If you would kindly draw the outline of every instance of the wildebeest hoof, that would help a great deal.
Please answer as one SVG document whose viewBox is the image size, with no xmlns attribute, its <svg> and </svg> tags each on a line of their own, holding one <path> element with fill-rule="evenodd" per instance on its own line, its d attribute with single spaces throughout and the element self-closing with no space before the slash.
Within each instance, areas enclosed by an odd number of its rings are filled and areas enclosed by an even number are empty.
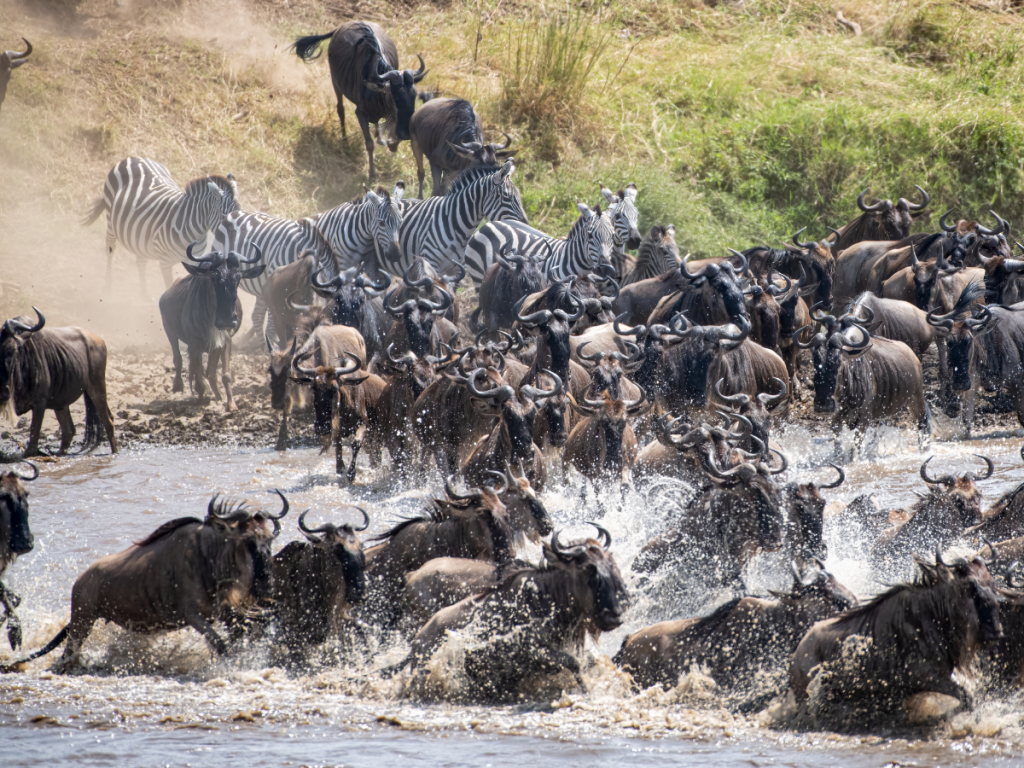
<svg viewBox="0 0 1024 768">
<path fill-rule="evenodd" d="M 287 442 L 284 440 L 279 440 L 275 445 L 275 450 L 278 451 L 282 451 L 282 452 L 287 450 Z"/>
<path fill-rule="evenodd" d="M 225 404 L 225 410 L 229 413 L 237 411 L 238 409 L 237 405 L 232 401 L 230 401 Z"/>
<path fill-rule="evenodd" d="M 183 383 L 180 379 L 176 379 L 172 386 L 172 393 L 180 393 L 184 391 Z"/>
<path fill-rule="evenodd" d="M 8 618 L 8 629 L 7 634 L 9 643 L 12 650 L 19 650 L 22 646 L 22 630 L 20 621 L 16 615 L 11 614 Z"/>
</svg>

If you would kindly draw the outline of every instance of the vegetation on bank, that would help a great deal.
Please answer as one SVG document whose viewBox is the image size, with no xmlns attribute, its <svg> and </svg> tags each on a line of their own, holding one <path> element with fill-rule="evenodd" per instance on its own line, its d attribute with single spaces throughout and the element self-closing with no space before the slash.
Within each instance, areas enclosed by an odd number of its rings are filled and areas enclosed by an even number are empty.
<svg viewBox="0 0 1024 768">
<path fill-rule="evenodd" d="M 462 95 L 475 103 L 489 131 L 508 130 L 519 149 L 517 179 L 533 225 L 562 235 L 575 217 L 574 197 L 597 203 L 597 181 L 616 187 L 636 181 L 642 226 L 672 221 L 683 250 L 704 256 L 782 238 L 803 225 L 817 238 L 854 215 L 856 194 L 867 185 L 884 197 L 915 196 L 914 183 L 930 191 L 937 213 L 958 202 L 965 215 L 980 216 L 991 207 L 1016 224 L 1024 213 L 1024 21 L 1020 5 L 942 0 L 818 2 L 787 0 L 722 4 L 630 0 L 524 3 L 496 0 L 417 6 L 373 0 L 360 4 L 358 14 L 382 24 L 395 39 L 404 63 L 421 51 L 431 71 L 422 85 L 443 95 Z M 32 64 L 15 72 L 0 118 L 0 163 L 13 183 L 71 216 L 100 194 L 105 173 L 118 158 L 138 153 L 162 160 L 183 180 L 200 172 L 234 172 L 245 206 L 299 217 L 358 195 L 366 178 L 363 141 L 350 106 L 347 138 L 342 139 L 326 62 L 303 66 L 285 49 L 299 34 L 326 32 L 347 16 L 312 0 L 297 0 L 288 6 L 243 0 L 166 3 L 137 0 L 120 9 L 110 0 L 82 0 L 76 21 L 63 24 L 29 13 L 24 2 L 0 0 L 0 46 L 11 47 L 24 35 L 37 45 Z M 412 154 L 405 144 L 395 156 L 378 147 L 379 169 L 385 181 L 416 179 Z M 10 224 L 26 197 L 2 196 L 0 218 Z M 858 37 L 835 20 L 838 10 L 864 30 Z"/>
</svg>

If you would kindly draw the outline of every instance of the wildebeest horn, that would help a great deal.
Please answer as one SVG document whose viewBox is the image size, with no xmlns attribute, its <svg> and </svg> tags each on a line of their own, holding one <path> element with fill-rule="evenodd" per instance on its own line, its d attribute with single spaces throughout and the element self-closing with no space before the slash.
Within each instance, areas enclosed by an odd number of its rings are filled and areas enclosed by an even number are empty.
<svg viewBox="0 0 1024 768">
<path fill-rule="evenodd" d="M 630 312 L 623 312 L 614 319 L 613 324 L 613 328 L 616 333 L 620 335 L 628 335 L 633 336 L 639 339 L 646 335 L 646 326 L 639 324 L 632 328 L 622 326 L 621 322 Z"/>
<path fill-rule="evenodd" d="M 568 323 L 574 322 L 580 318 L 584 313 L 586 309 L 586 304 L 574 295 L 570 293 L 568 297 L 570 304 L 575 307 L 575 311 L 571 315 L 560 309 L 554 310 L 555 314 Z"/>
<path fill-rule="evenodd" d="M 6 52 L 10 61 L 11 70 L 25 63 L 25 59 L 32 53 L 33 49 L 32 45 L 26 38 L 22 38 L 23 42 L 25 42 L 27 47 L 24 53 L 18 53 L 14 51 L 8 51 Z"/>
<path fill-rule="evenodd" d="M 610 534 L 606 529 L 594 522 L 588 521 L 589 524 L 595 527 L 598 531 L 599 537 L 604 539 L 603 549 L 608 550 L 610 547 L 612 542 L 612 538 Z"/>
<path fill-rule="evenodd" d="M 628 355 L 619 351 L 611 352 L 609 355 L 610 358 L 617 360 L 627 365 L 634 363 L 640 360 L 643 354 L 638 345 L 630 341 L 615 339 L 622 343 L 629 352 Z"/>
<path fill-rule="evenodd" d="M 640 392 L 640 395 L 638 399 L 632 401 L 626 400 L 622 400 L 628 412 L 637 408 L 647 400 L 647 394 L 643 387 L 635 385 Z"/>
<path fill-rule="evenodd" d="M 871 334 L 862 326 L 852 322 L 845 333 L 841 335 L 841 340 L 843 345 L 844 351 L 857 351 L 867 349 L 871 342 Z M 847 335 L 850 329 L 856 329 L 862 333 L 862 339 L 858 342 L 852 342 Z"/>
<path fill-rule="evenodd" d="M 313 368 L 305 368 L 300 364 L 305 360 L 313 356 L 314 350 L 310 350 L 293 359 L 292 367 L 297 371 L 307 377 L 312 377 L 316 375 L 316 370 Z"/>
<path fill-rule="evenodd" d="M 511 138 L 509 134 L 503 131 L 501 133 L 505 138 L 505 142 L 502 146 L 492 142 L 492 147 L 496 150 L 505 150 L 510 146 L 511 142 Z"/>
<path fill-rule="evenodd" d="M 946 217 L 954 211 L 955 211 L 958 206 L 953 206 L 941 215 L 939 221 L 939 225 L 942 230 L 946 232 L 956 232 L 956 225 L 950 226 L 945 223 Z"/>
<path fill-rule="evenodd" d="M 731 423 L 731 421 L 736 421 L 741 424 L 743 431 L 737 433 L 731 432 L 727 432 L 728 436 L 735 440 L 740 440 L 744 439 L 752 434 L 753 426 L 751 420 L 742 414 L 731 412 L 716 411 L 719 415 L 728 419 L 727 428 Z"/>
<path fill-rule="evenodd" d="M 748 336 L 751 330 L 750 322 L 744 316 L 738 316 L 734 323 L 740 332 L 736 335 L 730 335 L 723 330 L 720 334 L 719 340 L 727 350 L 732 350 L 737 348 Z"/>
<path fill-rule="evenodd" d="M 818 489 L 831 489 L 839 487 L 845 480 L 845 474 L 843 468 L 831 463 L 829 465 L 833 467 L 839 474 L 838 478 L 835 482 L 828 484 L 819 484 Z"/>
<path fill-rule="evenodd" d="M 394 342 L 391 342 L 386 349 L 386 356 L 389 362 L 400 368 L 406 368 L 411 366 L 412 364 L 405 354 L 400 358 L 396 359 L 393 355 Z"/>
<path fill-rule="evenodd" d="M 808 250 L 815 248 L 817 244 L 814 241 L 802 242 L 798 240 L 799 235 L 808 228 L 804 227 L 792 235 L 792 240 L 794 244 L 803 249 Z"/>
<path fill-rule="evenodd" d="M 954 324 L 954 319 L 948 315 L 938 315 L 934 314 L 941 310 L 941 307 L 937 307 L 927 312 L 926 319 L 929 324 L 935 327 L 945 328 L 947 330 L 951 330 Z"/>
<path fill-rule="evenodd" d="M 722 262 L 723 265 L 727 265 L 730 269 L 735 269 L 735 273 L 741 275 L 747 274 L 749 270 L 749 262 L 744 254 L 732 248 L 727 248 L 732 254 L 740 259 L 740 267 L 736 270 L 731 263 L 726 260 Z"/>
<path fill-rule="evenodd" d="M 867 187 L 861 192 L 857 199 L 857 204 L 860 209 L 865 212 L 876 212 L 884 210 L 886 208 L 885 203 L 887 201 L 878 200 L 873 205 L 869 206 L 864 203 L 864 198 L 871 187 Z"/>
<path fill-rule="evenodd" d="M 991 459 L 983 455 L 977 454 L 971 454 L 974 456 L 982 460 L 986 463 L 987 467 L 987 472 L 985 476 L 976 478 L 976 479 L 981 480 L 985 480 L 991 478 L 994 471 L 994 465 Z"/>
<path fill-rule="evenodd" d="M 950 566 L 942 560 L 942 555 L 941 548 L 937 546 L 935 550 L 935 565 L 941 565 L 948 568 Z"/>
<path fill-rule="evenodd" d="M 500 491 L 497 486 L 483 486 L 496 495 L 501 496 L 506 492 L 509 486 L 508 481 L 503 472 L 492 470 L 485 470 L 485 474 L 489 474 L 495 476 L 501 483 Z"/>
<path fill-rule="evenodd" d="M 785 282 L 785 287 L 780 288 L 774 284 L 773 273 L 774 275 L 774 268 L 769 270 L 766 290 L 773 296 L 777 297 L 787 293 L 791 290 L 793 283 L 792 279 L 784 273 L 779 273 Z"/>
<path fill-rule="evenodd" d="M 390 276 L 386 273 L 380 271 L 380 281 L 374 282 L 367 277 L 366 278 L 361 274 L 357 277 L 355 282 L 356 286 L 361 288 L 367 293 L 373 296 L 378 296 L 390 286 Z"/>
<path fill-rule="evenodd" d="M 439 302 L 433 302 L 428 299 L 420 300 L 429 306 L 431 312 L 436 313 L 442 313 L 448 309 L 453 303 L 453 297 L 449 292 L 440 288 L 436 288 L 441 295 L 441 298 Z"/>
<path fill-rule="evenodd" d="M 340 274 L 325 283 L 321 283 L 318 279 L 318 275 L 326 269 L 329 265 L 329 261 L 325 261 L 311 276 L 311 282 L 314 287 L 323 290 L 330 290 L 342 284 L 344 277 Z"/>
<path fill-rule="evenodd" d="M 409 277 L 410 273 L 415 265 L 415 262 L 403 273 L 403 280 L 406 285 L 411 288 L 422 288 L 431 286 L 434 284 L 432 278 L 425 274 L 421 279 L 414 282 Z"/>
<path fill-rule="evenodd" d="M 743 393 L 732 395 L 725 395 L 721 390 L 721 386 L 724 382 L 724 377 L 718 379 L 714 386 L 714 392 L 719 399 L 725 402 L 734 403 L 742 405 L 750 404 L 750 397 Z"/>
<path fill-rule="evenodd" d="M 196 240 L 186 247 L 186 255 L 189 260 L 199 263 L 213 263 L 218 262 L 223 259 L 222 253 L 214 251 L 204 256 L 193 256 L 193 249 L 196 244 Z"/>
<path fill-rule="evenodd" d="M 38 478 L 39 472 L 37 465 L 29 461 L 24 460 L 20 463 L 26 464 L 32 468 L 33 474 L 31 477 L 24 475 L 16 471 L 11 472 L 23 481 L 29 482 Z"/>
<path fill-rule="evenodd" d="M 980 558 L 986 566 L 994 565 L 998 559 L 998 553 L 993 543 L 982 533 L 981 538 L 985 546 L 989 547 L 991 554 L 991 558 Z"/>
<path fill-rule="evenodd" d="M 468 378 L 467 386 L 471 393 L 475 396 L 482 399 L 498 399 L 501 403 L 512 397 L 515 393 L 512 387 L 508 384 L 489 390 L 480 390 L 477 385 L 477 380 L 486 373 L 485 368 L 478 368 L 472 372 Z"/>
<path fill-rule="evenodd" d="M 990 229 L 983 227 L 980 223 L 976 225 L 976 230 L 980 235 L 990 236 L 1002 234 L 1009 231 L 1008 223 L 992 210 L 988 211 L 998 222 L 996 229 Z"/>
<path fill-rule="evenodd" d="M 525 263 L 525 257 L 519 255 L 512 247 L 511 243 L 506 242 L 502 247 L 499 253 L 494 255 L 496 260 L 503 268 L 512 271 L 522 269 Z"/>
<path fill-rule="evenodd" d="M 36 306 L 31 307 L 37 315 L 37 322 L 35 326 L 29 326 L 15 319 L 11 319 L 6 322 L 5 326 L 9 333 L 30 332 L 36 332 L 42 329 L 45 324 L 45 318 L 41 312 Z"/>
<path fill-rule="evenodd" d="M 922 201 L 919 205 L 901 197 L 898 202 L 902 203 L 906 206 L 907 210 L 915 211 L 924 209 L 930 203 L 930 198 L 927 192 L 918 185 L 915 184 L 916 189 L 922 194 Z"/>
<path fill-rule="evenodd" d="M 788 388 L 786 382 L 779 378 L 773 376 L 772 381 L 778 382 L 781 387 L 781 391 L 775 395 L 771 395 L 767 393 L 761 393 L 757 395 L 757 399 L 767 408 L 770 409 L 782 402 L 788 392 Z"/>
<path fill-rule="evenodd" d="M 927 466 L 934 456 L 930 456 L 922 465 L 920 469 L 920 475 L 925 482 L 929 484 L 941 484 L 950 485 L 955 483 L 955 479 L 950 475 L 945 475 L 935 479 L 929 477 L 927 471 Z"/>
<path fill-rule="evenodd" d="M 398 316 L 402 315 L 407 311 L 415 307 L 416 303 L 416 299 L 409 299 L 397 307 L 393 307 L 390 302 L 391 297 L 393 296 L 398 289 L 392 289 L 385 297 L 383 304 L 385 310 L 390 314 Z"/>
<path fill-rule="evenodd" d="M 814 335 L 810 342 L 805 343 L 800 341 L 799 336 L 806 330 L 810 329 L 812 327 L 808 325 L 800 328 L 793 332 L 791 335 L 793 342 L 799 349 L 809 349 L 826 340 L 824 334 L 820 333 Z"/>
<path fill-rule="evenodd" d="M 296 304 L 292 301 L 292 297 L 298 293 L 303 289 L 297 289 L 291 292 L 286 299 L 286 306 L 295 313 L 300 314 L 305 312 L 311 309 L 312 305 Z"/>
<path fill-rule="evenodd" d="M 217 500 L 221 494 L 218 491 L 211 499 L 209 503 L 207 512 L 209 517 L 220 518 L 215 509 Z"/>
<path fill-rule="evenodd" d="M 451 262 L 458 270 L 458 275 L 450 277 L 442 274 L 442 276 L 449 284 L 456 285 L 464 279 L 467 273 L 465 268 L 460 262 Z"/>
<path fill-rule="evenodd" d="M 426 70 L 424 61 L 421 55 L 417 52 L 417 57 L 421 66 L 416 71 L 408 70 L 412 75 L 414 83 L 418 83 L 424 78 L 428 71 Z"/>
<path fill-rule="evenodd" d="M 555 383 L 554 389 L 550 390 L 543 390 L 528 384 L 525 384 L 520 387 L 520 393 L 531 400 L 535 401 L 558 395 L 564 391 L 564 386 L 560 377 L 555 373 L 548 369 L 542 369 L 544 373 L 553 379 Z"/>
<path fill-rule="evenodd" d="M 301 532 L 305 534 L 307 539 L 315 543 L 320 541 L 313 536 L 319 533 L 327 533 L 335 527 L 329 523 L 327 523 L 315 529 L 311 529 L 306 526 L 304 521 L 306 516 L 311 510 L 307 509 L 301 513 L 298 519 L 298 526 Z"/>
<path fill-rule="evenodd" d="M 255 250 L 256 256 L 250 259 L 245 259 L 238 255 L 237 254 L 239 264 L 253 264 L 262 260 L 263 256 L 261 248 L 254 242 L 250 242 L 249 244 L 251 248 Z"/>
<path fill-rule="evenodd" d="M 344 360 L 344 358 L 350 358 L 352 368 L 345 364 L 334 368 L 335 376 L 339 378 L 347 374 L 352 373 L 358 370 L 362 367 L 362 362 L 358 356 L 348 351 L 343 351 L 340 360 Z"/>
<path fill-rule="evenodd" d="M 772 448 L 769 448 L 769 452 L 778 456 L 782 464 L 776 469 L 771 469 L 770 465 L 768 470 L 770 474 L 775 475 L 785 472 L 788 468 L 788 461 L 785 455 L 776 449 Z"/>
<path fill-rule="evenodd" d="M 551 321 L 552 315 L 551 311 L 547 310 L 541 310 L 522 317 L 520 313 L 521 308 L 527 297 L 525 295 L 513 306 L 517 321 L 528 327 L 545 324 Z"/>
<path fill-rule="evenodd" d="M 281 499 L 283 506 L 282 511 L 276 516 L 266 512 L 262 512 L 266 518 L 274 520 L 280 520 L 288 513 L 290 506 L 288 501 L 284 494 L 278 489 L 273 489 L 268 493 L 276 493 Z"/>
<path fill-rule="evenodd" d="M 445 480 L 445 490 L 447 495 L 454 500 L 471 500 L 480 499 L 483 494 L 479 489 L 469 489 L 466 494 L 461 494 L 456 492 L 452 484 L 454 479 L 454 475 L 448 475 Z"/>
</svg>

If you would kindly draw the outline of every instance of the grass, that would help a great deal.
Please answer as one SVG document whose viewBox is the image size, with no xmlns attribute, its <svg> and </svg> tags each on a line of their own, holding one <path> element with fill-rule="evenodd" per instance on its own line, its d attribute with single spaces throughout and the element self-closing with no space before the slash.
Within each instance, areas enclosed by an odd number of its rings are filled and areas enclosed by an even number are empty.
<svg viewBox="0 0 1024 768">
<path fill-rule="evenodd" d="M 748 2 L 744 7 L 628 0 L 603 3 L 476 3 L 396 8 L 380 0 L 368 0 L 358 13 L 381 24 L 395 37 L 404 64 L 421 51 L 431 71 L 422 86 L 473 101 L 491 135 L 507 129 L 519 148 L 516 177 L 532 224 L 563 235 L 576 217 L 575 196 L 597 203 L 598 180 L 614 187 L 636 182 L 642 227 L 673 222 L 683 250 L 704 256 L 780 239 L 806 224 L 815 238 L 855 216 L 855 197 L 866 185 L 882 197 L 913 196 L 915 183 L 931 192 L 936 213 L 958 202 L 964 215 L 981 216 L 991 207 L 1016 224 L 1024 217 L 1024 24 L 1020 12 L 948 0 Z M 0 0 L 0 45 L 11 47 L 23 33 L 38 46 L 32 64 L 15 72 L 3 111 L 0 165 L 26 195 L 0 197 L 0 225 L 11 226 L 28 197 L 69 216 L 98 194 L 108 167 L 127 154 L 147 154 L 167 164 L 182 180 L 207 172 L 235 172 L 244 206 L 297 217 L 338 204 L 361 191 L 366 161 L 352 106 L 347 105 L 348 137 L 341 137 L 326 63 L 305 66 L 284 50 L 295 37 L 336 27 L 339 14 L 312 0 L 297 0 L 288 7 L 240 0 L 149 4 L 139 0 L 122 12 L 109 0 L 82 0 L 88 35 L 66 35 L 11 0 Z M 376 156 L 383 181 L 415 178 L 411 153 L 405 145 L 394 156 L 379 147 Z M 865 29 L 856 39 L 834 21 L 838 7 Z M 230 14 L 232 25 L 209 23 Z"/>
</svg>

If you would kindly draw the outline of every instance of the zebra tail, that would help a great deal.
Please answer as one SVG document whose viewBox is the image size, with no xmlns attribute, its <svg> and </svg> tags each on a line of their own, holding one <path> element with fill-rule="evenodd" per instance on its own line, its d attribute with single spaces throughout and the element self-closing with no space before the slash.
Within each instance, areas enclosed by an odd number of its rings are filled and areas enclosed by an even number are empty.
<svg viewBox="0 0 1024 768">
<path fill-rule="evenodd" d="M 95 222 L 107 209 L 106 200 L 102 197 L 95 201 L 91 208 L 81 221 L 81 226 L 88 226 Z"/>
<path fill-rule="evenodd" d="M 0 665 L 0 674 L 6 674 L 15 671 L 18 666 L 32 661 L 48 654 L 64 642 L 67 637 L 70 625 L 66 625 L 48 644 L 38 651 L 9 665 Z"/>
<path fill-rule="evenodd" d="M 298 39 L 291 47 L 299 58 L 307 62 L 318 59 L 322 53 L 320 45 L 321 42 L 333 36 L 336 29 L 325 34 L 305 36 Z"/>
</svg>

